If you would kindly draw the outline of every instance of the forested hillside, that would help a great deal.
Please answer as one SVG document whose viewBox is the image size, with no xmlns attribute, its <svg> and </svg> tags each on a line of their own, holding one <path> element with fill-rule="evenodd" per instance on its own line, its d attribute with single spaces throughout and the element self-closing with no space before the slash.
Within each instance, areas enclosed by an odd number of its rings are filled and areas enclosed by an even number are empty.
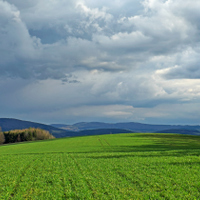
<svg viewBox="0 0 200 200">
<path fill-rule="evenodd" d="M 55 137 L 48 132 L 48 131 L 37 128 L 30 128 L 28 129 L 16 130 L 8 131 L 4 132 L 0 131 L 0 144 L 12 143 L 28 141 L 43 140 L 50 139 L 54 139 Z"/>
</svg>

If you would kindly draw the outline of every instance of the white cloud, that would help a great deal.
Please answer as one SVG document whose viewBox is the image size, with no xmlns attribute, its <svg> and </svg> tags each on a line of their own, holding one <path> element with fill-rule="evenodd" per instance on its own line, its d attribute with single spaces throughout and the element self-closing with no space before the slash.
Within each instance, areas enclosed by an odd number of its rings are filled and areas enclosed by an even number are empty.
<svg viewBox="0 0 200 200">
<path fill-rule="evenodd" d="M 137 67 L 143 67 L 143 62 L 149 62 L 153 56 L 157 56 L 161 55 L 165 56 L 172 55 L 178 51 L 183 51 L 188 47 L 191 35 L 194 39 L 196 31 L 194 26 L 185 18 L 181 15 L 176 15 L 173 9 L 178 1 L 145 1 L 144 4 L 146 11 L 140 15 L 124 16 L 120 16 L 120 18 L 116 18 L 110 13 L 109 4 L 105 7 L 91 7 L 87 6 L 87 2 L 81 1 L 54 1 L 48 4 L 44 1 L 37 2 L 33 5 L 28 2 L 24 8 L 22 2 L 18 0 L 16 4 L 19 8 L 15 8 L 15 12 L 13 12 L 14 19 L 20 20 L 22 28 L 20 33 L 15 32 L 15 36 L 11 35 L 11 37 L 20 40 L 21 36 L 21 32 L 26 33 L 27 40 L 22 39 L 25 44 L 24 49 L 24 53 L 30 52 L 31 56 L 36 55 L 34 61 L 25 55 L 20 61 L 26 68 L 38 78 L 42 78 L 42 73 L 44 73 L 43 78 L 63 78 L 65 74 L 76 70 L 76 66 L 83 67 L 89 69 L 93 68 L 107 70 L 116 70 L 129 69 Z M 29 35 L 29 32 L 39 38 L 35 39 Z M 38 73 L 41 65 L 45 67 Z M 20 52 L 17 48 L 13 53 Z M 9 28 L 14 28 L 12 23 Z M 47 36 L 48 30 L 51 36 Z M 18 9 L 21 9 L 21 16 Z M 54 11 L 59 9 L 59 13 Z M 38 68 L 36 63 L 40 63 Z M 63 65 L 68 62 L 68 66 Z M 53 77 L 53 73 L 58 74 Z M 14 7 L 8 4 L 6 6 Z M 40 44 L 44 42 L 44 39 L 46 44 Z M 29 51 L 32 47 L 32 52 Z"/>
</svg>

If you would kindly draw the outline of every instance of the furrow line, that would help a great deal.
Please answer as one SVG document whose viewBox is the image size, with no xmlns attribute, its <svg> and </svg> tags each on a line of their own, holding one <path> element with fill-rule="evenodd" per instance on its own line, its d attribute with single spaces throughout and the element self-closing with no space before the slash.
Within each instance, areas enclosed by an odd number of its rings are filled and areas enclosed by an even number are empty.
<svg viewBox="0 0 200 200">
<path fill-rule="evenodd" d="M 99 141 L 102 147 L 104 147 L 104 146 L 100 138 L 98 138 Z"/>
<path fill-rule="evenodd" d="M 107 146 L 112 146 L 106 141 L 108 140 L 103 139 L 106 143 L 107 144 L 109 145 Z"/>
<path fill-rule="evenodd" d="M 12 192 L 11 193 L 9 199 L 14 198 L 15 195 L 17 191 L 17 189 L 19 186 L 19 185 L 22 180 L 22 179 L 24 176 L 25 175 L 26 171 L 36 159 L 33 159 L 33 160 L 28 163 L 30 164 L 27 164 L 24 168 L 23 167 L 21 171 L 22 171 L 14 187 Z"/>
<path fill-rule="evenodd" d="M 62 173 L 61 171 L 62 178 L 62 182 L 63 192 L 64 195 L 62 196 L 66 199 L 67 199 L 67 195 L 65 189 L 65 180 L 63 170 L 64 169 L 63 164 L 63 153 L 61 157 L 60 156 L 61 169 Z"/>
<path fill-rule="evenodd" d="M 135 186 L 140 190 L 141 190 L 142 186 L 141 188 L 140 179 L 139 181 L 136 177 L 136 180 L 133 180 L 125 174 L 121 172 L 117 171 L 115 172 L 122 178 L 126 180 L 130 183 Z M 146 183 L 147 185 L 149 184 L 147 183 Z"/>
<path fill-rule="evenodd" d="M 85 182 L 86 182 L 87 186 L 90 190 L 91 192 L 92 190 L 92 196 L 95 200 L 95 196 L 93 192 L 93 188 L 91 184 L 86 178 L 84 175 L 83 170 L 80 165 L 75 158 L 71 155 L 70 154 L 71 157 L 74 161 L 78 169 L 81 173 L 84 178 Z"/>
</svg>

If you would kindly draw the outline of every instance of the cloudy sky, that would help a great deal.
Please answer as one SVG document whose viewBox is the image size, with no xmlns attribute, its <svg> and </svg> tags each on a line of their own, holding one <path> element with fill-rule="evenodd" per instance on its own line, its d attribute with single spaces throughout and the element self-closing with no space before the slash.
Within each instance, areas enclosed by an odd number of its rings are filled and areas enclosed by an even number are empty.
<svg viewBox="0 0 200 200">
<path fill-rule="evenodd" d="M 16 118 L 44 123 L 61 123 L 70 124 L 81 121 L 128 122 L 132 121 L 144 123 L 161 124 L 200 124 L 200 1 L 178 0 L 73 0 L 0 0 L 0 117 Z"/>
</svg>

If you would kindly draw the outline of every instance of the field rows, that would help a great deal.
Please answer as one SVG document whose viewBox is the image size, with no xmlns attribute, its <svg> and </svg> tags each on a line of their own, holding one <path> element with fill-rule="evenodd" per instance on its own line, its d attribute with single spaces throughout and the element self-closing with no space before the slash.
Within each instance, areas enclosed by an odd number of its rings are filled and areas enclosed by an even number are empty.
<svg viewBox="0 0 200 200">
<path fill-rule="evenodd" d="M 35 152 L 22 143 L 21 147 L 25 152 L 17 154 L 17 151 L 7 154 L 3 153 L 0 157 L 0 199 L 200 199 L 200 159 L 199 154 L 198 141 L 194 140 L 190 149 L 187 145 L 188 150 L 186 154 L 186 150 L 179 146 L 184 140 L 177 140 L 174 144 L 171 140 L 167 141 L 171 144 L 171 150 L 165 143 L 165 145 L 159 147 L 161 150 L 152 149 L 153 144 L 158 144 L 159 138 L 151 138 L 152 145 L 149 144 L 150 141 L 147 136 L 140 140 L 140 147 L 138 144 L 138 138 L 129 138 L 129 144 L 126 138 L 121 137 L 119 142 L 115 136 L 98 136 L 94 137 L 88 137 L 88 149 L 86 147 L 87 142 L 83 140 L 82 149 L 79 145 L 78 149 L 72 146 L 69 139 L 54 141 L 63 146 L 63 152 L 56 152 L 52 143 L 47 142 L 51 147 L 52 153 L 47 147 L 46 151 L 38 153 L 36 148 Z M 66 146 L 64 149 L 65 144 L 70 146 L 69 153 Z M 20 148 L 16 144 L 10 148 Z M 39 142 L 34 145 L 40 145 L 44 143 Z M 88 151 L 93 148 L 92 152 Z M 141 147 L 143 143 L 143 150 Z M 163 149 L 166 145 L 165 151 Z"/>
</svg>

